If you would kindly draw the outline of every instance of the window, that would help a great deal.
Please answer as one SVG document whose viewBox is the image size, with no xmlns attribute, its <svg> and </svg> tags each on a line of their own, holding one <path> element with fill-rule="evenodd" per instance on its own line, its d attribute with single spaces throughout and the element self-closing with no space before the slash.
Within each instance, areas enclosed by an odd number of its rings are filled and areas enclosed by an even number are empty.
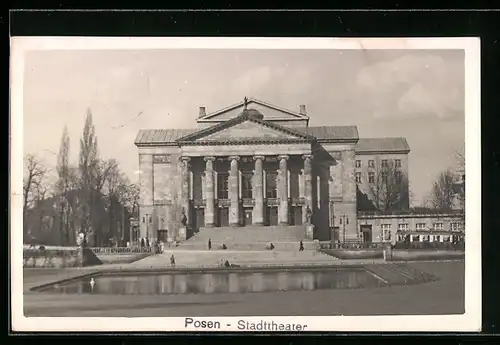
<svg viewBox="0 0 500 345">
<path fill-rule="evenodd" d="M 382 172 L 381 175 L 382 181 L 385 183 L 389 182 L 388 181 L 388 176 L 387 172 Z"/>
<path fill-rule="evenodd" d="M 355 177 L 356 179 L 356 183 L 361 183 L 361 174 L 360 172 L 356 172 Z"/>
<path fill-rule="evenodd" d="M 217 176 L 217 190 L 218 188 L 217 194 L 219 199 L 228 199 L 228 185 L 229 173 L 218 173 Z"/>
<path fill-rule="evenodd" d="M 381 166 L 383 167 L 387 167 L 388 165 L 388 161 L 389 160 L 385 159 L 381 161 Z"/>
<path fill-rule="evenodd" d="M 277 198 L 277 172 L 275 171 L 267 171 L 266 174 L 266 197 L 269 198 Z"/>
<path fill-rule="evenodd" d="M 433 223 L 433 230 L 436 231 L 442 231 L 443 229 L 443 223 Z"/>
<path fill-rule="evenodd" d="M 374 168 L 374 160 L 369 160 L 368 163 L 368 167 L 370 168 Z"/>
<path fill-rule="evenodd" d="M 245 198 L 251 199 L 253 197 L 252 186 L 252 180 L 253 174 L 250 172 L 243 172 L 242 175 L 242 197 Z"/>
<path fill-rule="evenodd" d="M 398 168 L 402 167 L 401 166 L 401 160 L 400 159 L 396 159 L 395 162 L 395 166 Z"/>
<path fill-rule="evenodd" d="M 421 235 L 420 237 L 422 242 L 429 242 L 430 240 L 430 236 L 428 235 Z"/>
<path fill-rule="evenodd" d="M 398 225 L 398 231 L 402 231 L 403 232 L 408 231 L 408 223 L 401 223 L 399 224 Z"/>
<path fill-rule="evenodd" d="M 424 231 L 426 228 L 426 224 L 424 223 L 417 223 L 416 226 L 416 230 L 419 231 Z"/>
<path fill-rule="evenodd" d="M 460 223 L 456 223 L 456 222 L 454 223 L 450 223 L 450 230 L 453 231 L 460 231 L 461 229 L 462 228 Z"/>
<path fill-rule="evenodd" d="M 434 235 L 433 238 L 433 242 L 440 242 L 440 235 Z"/>
<path fill-rule="evenodd" d="M 374 183 L 375 181 L 375 176 L 374 172 L 369 172 L 368 179 L 369 177 L 369 183 Z"/>
<path fill-rule="evenodd" d="M 356 160 L 355 162 L 355 166 L 356 168 L 360 168 L 361 166 L 361 160 Z"/>
<path fill-rule="evenodd" d="M 412 235 L 411 240 L 413 242 L 419 242 L 420 240 L 420 236 L 418 235 Z"/>
<path fill-rule="evenodd" d="M 395 174 L 396 183 L 401 183 L 402 179 L 402 172 L 400 171 L 396 171 Z"/>
<path fill-rule="evenodd" d="M 390 241 L 391 239 L 391 224 L 383 224 L 381 225 L 382 235 L 382 241 Z"/>
</svg>

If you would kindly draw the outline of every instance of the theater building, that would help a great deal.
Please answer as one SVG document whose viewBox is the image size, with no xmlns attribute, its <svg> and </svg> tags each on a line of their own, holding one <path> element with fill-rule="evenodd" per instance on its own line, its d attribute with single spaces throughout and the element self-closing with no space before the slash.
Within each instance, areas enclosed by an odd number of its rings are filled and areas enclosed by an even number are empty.
<svg viewBox="0 0 500 345">
<path fill-rule="evenodd" d="M 293 226 L 304 225 L 308 218 L 309 210 L 314 228 L 313 238 L 324 241 L 332 240 L 333 229 L 342 227 L 338 240 L 360 238 L 357 219 L 357 186 L 368 182 L 371 166 L 391 156 L 400 157 L 400 168 L 407 172 L 408 143 L 402 138 L 360 139 L 356 126 L 310 126 L 306 106 L 300 105 L 298 111 L 292 111 L 254 99 L 246 99 L 242 102 L 208 114 L 204 107 L 200 107 L 196 127 L 192 129 L 162 129 L 140 130 L 135 141 L 139 155 L 140 185 L 140 238 L 159 239 L 165 240 L 167 235 L 182 240 L 196 232 L 215 227 L 233 227 L 236 232 L 240 227 Z M 184 213 L 187 221 L 187 234 L 179 233 Z"/>
</svg>

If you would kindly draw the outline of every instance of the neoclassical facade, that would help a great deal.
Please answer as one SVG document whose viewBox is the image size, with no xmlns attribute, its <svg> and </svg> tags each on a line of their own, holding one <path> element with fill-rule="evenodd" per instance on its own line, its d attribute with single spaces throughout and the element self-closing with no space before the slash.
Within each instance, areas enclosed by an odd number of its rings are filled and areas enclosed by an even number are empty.
<svg viewBox="0 0 500 345">
<path fill-rule="evenodd" d="M 182 240 L 203 229 L 217 227 L 232 227 L 261 226 L 298 226 L 304 224 L 310 210 L 315 228 L 313 238 L 321 240 L 331 240 L 334 227 L 342 227 L 341 238 L 359 239 L 356 205 L 359 163 L 358 154 L 376 154 L 368 148 L 357 152 L 360 143 L 357 128 L 353 126 L 310 126 L 305 106 L 300 106 L 298 112 L 288 110 L 254 99 L 244 101 L 212 113 L 206 113 L 205 108 L 201 106 L 196 129 L 174 129 L 140 130 L 135 141 L 139 154 L 140 184 L 140 229 L 139 238 L 164 239 L 168 236 Z M 401 138 L 400 143 L 393 139 L 388 153 L 407 155 L 409 149 L 405 140 Z M 184 214 L 187 221 L 188 233 L 178 233 Z"/>
</svg>

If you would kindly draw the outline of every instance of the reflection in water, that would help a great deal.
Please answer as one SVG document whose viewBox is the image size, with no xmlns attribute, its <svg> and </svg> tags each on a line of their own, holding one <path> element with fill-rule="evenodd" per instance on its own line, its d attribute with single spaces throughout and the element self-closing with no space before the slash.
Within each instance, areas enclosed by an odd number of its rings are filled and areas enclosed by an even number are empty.
<svg viewBox="0 0 500 345">
<path fill-rule="evenodd" d="M 372 275 L 364 270 L 351 268 L 350 269 L 301 271 L 261 272 L 223 272 L 184 274 L 185 273 L 126 275 L 104 275 L 95 277 L 95 284 L 92 290 L 89 277 L 84 279 L 64 284 L 54 285 L 44 290 L 45 292 L 82 294 L 131 294 L 142 295 L 187 294 L 241 293 L 248 292 L 282 291 L 305 290 L 309 291 L 321 289 L 343 289 L 380 286 L 380 281 Z"/>
</svg>

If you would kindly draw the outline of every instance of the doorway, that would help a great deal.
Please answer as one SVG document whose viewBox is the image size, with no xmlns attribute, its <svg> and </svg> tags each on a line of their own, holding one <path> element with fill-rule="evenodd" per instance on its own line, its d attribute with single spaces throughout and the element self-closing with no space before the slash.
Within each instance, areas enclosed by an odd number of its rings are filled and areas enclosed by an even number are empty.
<svg viewBox="0 0 500 345">
<path fill-rule="evenodd" d="M 201 208 L 197 208 L 196 210 L 195 208 L 195 216 L 193 220 L 194 220 L 194 228 L 198 230 L 200 228 L 205 226 L 204 211 L 205 210 Z"/>
<path fill-rule="evenodd" d="M 268 218 L 268 222 L 269 226 L 274 226 L 278 225 L 278 208 L 276 207 L 269 207 L 267 208 L 268 214 L 267 213 Z"/>
<path fill-rule="evenodd" d="M 248 226 L 252 225 L 252 212 L 253 212 L 252 208 L 245 208 L 243 214 L 243 226 Z"/>
<path fill-rule="evenodd" d="M 158 230 L 157 233 L 157 239 L 159 242 L 163 242 L 166 243 L 168 238 L 168 230 Z"/>
<path fill-rule="evenodd" d="M 291 209 L 289 223 L 291 225 L 303 225 L 302 214 L 302 207 L 300 206 L 292 206 L 292 211 Z"/>
<path fill-rule="evenodd" d="M 225 207 L 220 207 L 222 208 L 218 208 L 218 223 L 219 227 L 228 227 L 229 225 L 229 208 Z"/>
<path fill-rule="evenodd" d="M 362 233 L 362 239 L 363 243 L 372 243 L 372 225 L 360 225 L 361 235 Z"/>
</svg>

